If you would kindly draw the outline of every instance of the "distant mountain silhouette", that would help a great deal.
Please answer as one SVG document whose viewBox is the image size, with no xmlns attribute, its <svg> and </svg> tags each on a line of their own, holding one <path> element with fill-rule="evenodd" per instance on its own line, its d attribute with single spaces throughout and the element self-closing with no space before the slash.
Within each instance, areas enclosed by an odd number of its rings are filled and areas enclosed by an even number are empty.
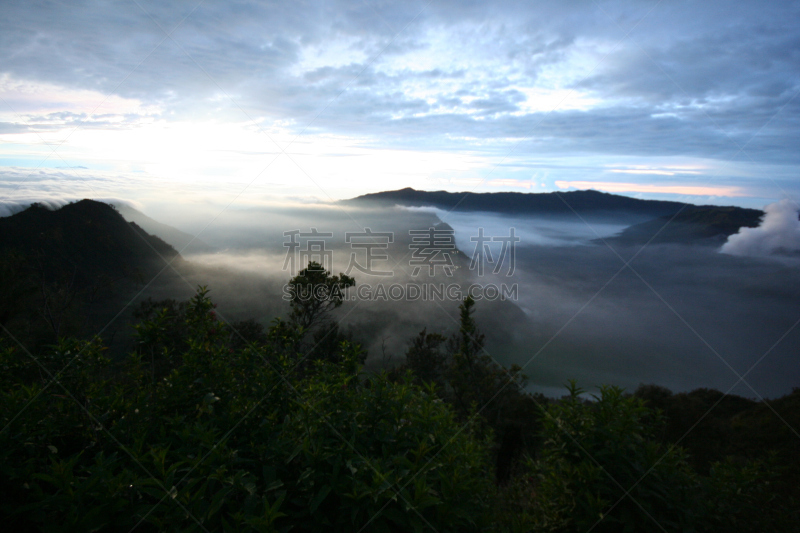
<svg viewBox="0 0 800 533">
<path fill-rule="evenodd" d="M 0 218 L 0 253 L 15 252 L 25 257 L 28 263 L 48 279 L 71 278 L 76 285 L 83 286 L 90 285 L 101 276 L 114 279 L 124 276 L 149 278 L 165 266 L 164 259 L 169 260 L 179 254 L 174 248 L 159 238 L 149 234 L 136 224 L 128 222 L 110 205 L 92 200 L 83 200 L 63 206 L 57 210 L 50 210 L 38 204 L 12 216 Z"/>
<path fill-rule="evenodd" d="M 659 243 L 685 243 L 689 242 L 704 243 L 711 245 L 721 245 L 731 235 L 738 232 L 741 227 L 757 227 L 764 212 L 759 210 L 733 207 L 701 206 L 697 207 L 687 207 L 676 215 L 664 216 L 628 227 L 618 235 L 604 240 L 610 243 L 630 244 Z"/>
<path fill-rule="evenodd" d="M 685 204 L 671 201 L 644 200 L 590 190 L 546 193 L 525 193 L 507 192 L 483 193 L 432 191 L 421 191 L 410 188 L 363 195 L 347 201 L 392 204 L 414 207 L 435 207 L 447 210 L 464 211 L 481 211 L 507 214 L 552 215 L 575 216 L 573 210 L 581 215 L 610 216 L 637 215 L 641 220 L 676 214 Z"/>
<path fill-rule="evenodd" d="M 378 205 L 399 205 L 411 207 L 435 207 L 440 209 L 458 211 L 477 211 L 511 215 L 552 216 L 573 218 L 577 215 L 591 219 L 604 218 L 632 224 L 619 235 L 605 240 L 625 244 L 646 243 L 656 234 L 655 242 L 705 242 L 711 244 L 720 244 L 730 235 L 737 232 L 742 226 L 755 227 L 764 213 L 760 210 L 735 207 L 701 206 L 672 201 L 644 200 L 590 190 L 544 193 L 517 193 L 513 192 L 479 193 L 435 191 L 430 192 L 406 188 L 399 190 L 363 195 L 347 201 L 355 203 L 372 203 Z"/>
<path fill-rule="evenodd" d="M 134 223 L 151 235 L 157 236 L 183 254 L 198 253 L 206 253 L 211 251 L 211 247 L 206 243 L 190 234 L 168 225 L 157 221 L 128 205 L 120 203 L 121 204 L 113 204 L 117 211 L 128 221 Z"/>
</svg>

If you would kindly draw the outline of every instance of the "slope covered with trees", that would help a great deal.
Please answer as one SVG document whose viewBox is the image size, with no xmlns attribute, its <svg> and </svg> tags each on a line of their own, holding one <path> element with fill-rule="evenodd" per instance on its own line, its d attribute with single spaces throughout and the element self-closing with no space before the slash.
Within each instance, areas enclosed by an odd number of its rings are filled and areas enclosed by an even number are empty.
<svg viewBox="0 0 800 533">
<path fill-rule="evenodd" d="M 134 223 L 129 223 L 109 204 L 83 199 L 54 211 L 37 204 L 13 216 L 0 218 L 0 290 L 4 294 L 0 306 L 0 324 L 33 351 L 64 336 L 79 336 L 100 330 L 130 299 L 145 282 L 152 280 L 171 261 L 174 267 L 184 264 L 176 250 L 157 237 L 147 233 Z"/>
<path fill-rule="evenodd" d="M 674 214 L 687 205 L 679 202 L 638 199 L 591 190 L 545 193 L 526 193 L 504 192 L 490 193 L 427 191 L 405 188 L 397 191 L 388 191 L 359 196 L 348 202 L 363 203 L 395 204 L 418 207 L 430 206 L 447 210 L 468 211 L 482 211 L 506 214 L 547 215 L 563 215 L 574 217 L 573 210 L 583 215 L 611 215 L 624 216 L 636 215 L 648 218 Z"/>
<path fill-rule="evenodd" d="M 761 210 L 729 207 L 705 206 L 701 207 L 691 206 L 674 215 L 663 216 L 628 227 L 618 235 L 604 240 L 610 243 L 628 244 L 663 243 L 702 243 L 719 246 L 724 243 L 729 236 L 738 232 L 741 227 L 757 227 L 764 214 Z"/>
</svg>

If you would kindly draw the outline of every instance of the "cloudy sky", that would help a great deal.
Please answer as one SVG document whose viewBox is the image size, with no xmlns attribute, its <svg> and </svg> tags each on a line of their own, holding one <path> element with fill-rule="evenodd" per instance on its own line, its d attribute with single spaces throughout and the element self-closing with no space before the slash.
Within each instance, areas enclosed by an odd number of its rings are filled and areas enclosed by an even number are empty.
<svg viewBox="0 0 800 533">
<path fill-rule="evenodd" d="M 197 0 L 154 2 L 145 0 L 45 2 L 3 0 L 0 14 L 0 200 L 64 197 L 129 198 L 144 203 L 169 200 L 258 203 L 274 197 L 310 197 L 327 200 L 407 186 L 423 189 L 538 192 L 590 188 L 643 197 L 759 207 L 800 193 L 800 2 L 642 0 L 561 2 L 385 1 L 362 0 L 269 2 Z"/>
</svg>

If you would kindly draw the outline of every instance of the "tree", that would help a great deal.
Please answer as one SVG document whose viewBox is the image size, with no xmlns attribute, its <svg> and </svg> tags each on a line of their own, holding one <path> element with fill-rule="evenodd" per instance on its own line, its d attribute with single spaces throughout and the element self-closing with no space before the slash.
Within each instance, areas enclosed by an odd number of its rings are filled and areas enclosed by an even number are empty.
<svg viewBox="0 0 800 533">
<path fill-rule="evenodd" d="M 406 356 L 406 365 L 412 372 L 419 383 L 433 383 L 442 391 L 445 386 L 445 378 L 446 366 L 448 357 L 445 351 L 446 337 L 437 333 L 428 333 L 426 328 L 410 341 Z"/>
<path fill-rule="evenodd" d="M 623 393 L 621 388 L 610 386 L 601 387 L 593 402 L 582 398 L 583 391 L 570 382 L 569 396 L 544 408 L 543 427 L 544 442 L 539 461 L 531 464 L 538 480 L 532 492 L 537 531 L 653 531 L 661 528 L 670 531 L 691 531 L 697 522 L 696 496 L 699 485 L 680 448 L 663 446 L 655 437 L 660 421 L 658 415 L 647 408 L 642 400 Z"/>
<path fill-rule="evenodd" d="M 0 514 L 11 531 L 194 531 L 200 528 L 210 531 L 425 531 L 485 531 L 491 512 L 488 443 L 456 419 L 449 406 L 413 384 L 391 382 L 385 374 L 363 378 L 357 345 L 341 344 L 341 362 L 316 361 L 311 373 L 292 373 L 294 362 L 278 355 L 283 346 L 232 347 L 229 334 L 215 317 L 214 307 L 203 288 L 187 304 L 142 310 L 150 317 L 138 330 L 164 347 L 163 335 L 179 335 L 172 367 L 156 379 L 138 354 L 112 368 L 99 342 L 64 341 L 44 363 L 20 355 L 0 341 L 0 500 Z M 172 329 L 167 307 L 182 311 L 184 326 Z M 78 353 L 82 354 L 53 385 L 50 378 Z"/>
<path fill-rule="evenodd" d="M 290 280 L 287 286 L 292 309 L 291 320 L 298 326 L 307 331 L 328 319 L 332 310 L 342 306 L 345 290 L 355 285 L 354 278 L 341 273 L 337 276 L 333 276 L 330 271 L 326 271 L 319 263 L 311 261 L 306 269 L 301 270 L 299 274 Z"/>
<path fill-rule="evenodd" d="M 469 295 L 460 305 L 460 328 L 458 333 L 453 335 L 448 343 L 450 354 L 450 362 L 447 372 L 448 381 L 451 386 L 455 408 L 463 416 L 468 416 L 473 412 L 478 410 L 491 424 L 495 426 L 509 400 L 516 399 L 525 383 L 520 367 L 512 365 L 508 370 L 499 365 L 486 351 L 484 347 L 485 337 L 478 329 L 472 316 L 475 302 Z"/>
<path fill-rule="evenodd" d="M 484 348 L 484 336 L 479 330 L 472 315 L 475 303 L 469 296 L 459 306 L 460 316 L 459 331 L 448 338 L 436 333 L 429 333 L 424 329 L 410 341 L 405 365 L 394 371 L 394 375 L 399 378 L 405 370 L 410 370 L 416 383 L 433 384 L 438 395 L 452 405 L 461 420 L 475 419 L 479 426 L 495 435 L 494 450 L 497 482 L 502 483 L 508 480 L 524 451 L 531 448 L 537 441 L 539 412 L 536 405 L 545 401 L 541 394 L 537 398 L 524 391 L 525 378 L 516 364 L 507 369 L 498 364 Z"/>
</svg>

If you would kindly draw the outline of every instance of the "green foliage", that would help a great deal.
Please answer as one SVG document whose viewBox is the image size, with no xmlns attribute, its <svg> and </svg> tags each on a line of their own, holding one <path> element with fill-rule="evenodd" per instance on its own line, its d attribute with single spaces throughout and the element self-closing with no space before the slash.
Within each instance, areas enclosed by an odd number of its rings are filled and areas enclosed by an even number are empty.
<svg viewBox="0 0 800 533">
<path fill-rule="evenodd" d="M 337 530 L 349 530 L 360 524 L 370 524 L 370 531 L 414 531 L 427 529 L 427 522 L 440 531 L 465 531 L 478 529 L 487 513 L 491 483 L 486 475 L 488 455 L 486 443 L 471 437 L 472 429 L 467 427 L 462 438 L 461 425 L 456 422 L 452 412 L 433 395 L 410 384 L 393 383 L 383 374 L 361 384 L 354 372 L 358 370 L 357 352 L 351 351 L 345 355 L 345 364 L 336 366 L 325 363 L 318 365 L 320 373 L 304 382 L 304 397 L 313 399 L 303 404 L 288 421 L 287 434 L 295 436 L 291 456 L 299 474 L 295 486 L 298 493 L 307 495 L 298 502 L 308 510 L 301 529 L 316 530 L 332 527 Z"/>
<path fill-rule="evenodd" d="M 736 440 L 730 422 L 732 417 L 755 406 L 757 402 L 736 396 L 726 395 L 719 391 L 707 389 L 699 389 L 686 393 L 673 394 L 665 388 L 651 385 L 642 385 L 633 394 L 638 398 L 643 399 L 650 408 L 659 410 L 663 415 L 665 423 L 662 427 L 661 440 L 666 443 L 673 443 L 681 439 L 681 444 L 690 453 L 689 462 L 700 472 L 708 474 L 712 463 L 735 452 L 732 445 Z"/>
<path fill-rule="evenodd" d="M 460 315 L 460 331 L 451 338 L 451 360 L 447 373 L 448 381 L 452 389 L 454 404 L 459 412 L 465 416 L 474 410 L 480 410 L 489 421 L 495 421 L 509 397 L 514 397 L 524 385 L 524 378 L 519 367 L 515 365 L 508 369 L 498 365 L 484 349 L 484 335 L 479 332 L 472 316 L 475 301 L 468 296 L 459 307 Z"/>
<path fill-rule="evenodd" d="M 363 352 L 332 324 L 319 320 L 311 338 L 320 351 L 297 351 L 309 335 L 294 321 L 276 320 L 267 331 L 252 321 L 229 326 L 220 321 L 204 287 L 188 302 L 146 302 L 137 313 L 136 346 L 127 360 L 113 366 L 101 342 L 65 339 L 33 355 L 0 336 L 0 515 L 13 531 L 322 531 L 563 531 L 733 531 L 792 531 L 799 516 L 788 481 L 797 469 L 788 428 L 776 427 L 771 407 L 794 423 L 800 390 L 767 406 L 705 390 L 676 395 L 657 387 L 644 387 L 631 397 L 615 387 L 604 387 L 590 402 L 573 383 L 562 401 L 545 401 L 522 392 L 519 369 L 501 369 L 483 349 L 483 339 L 472 317 L 472 300 L 462 302 L 460 330 L 451 339 L 424 331 L 410 343 L 406 375 L 362 375 Z M 749 450 L 778 435 L 774 456 L 751 460 L 745 453 L 724 461 L 713 460 L 724 448 L 701 445 L 715 433 L 705 432 L 692 445 L 708 451 L 709 469 L 698 472 L 666 437 L 707 405 L 721 406 L 714 426 Z M 531 458 L 523 465 L 509 460 L 525 450 Z M 528 441 L 536 427 L 542 434 Z"/>
<path fill-rule="evenodd" d="M 339 348 L 343 342 L 354 344 L 353 335 L 349 332 L 343 331 L 337 323 L 332 322 L 321 324 L 322 325 L 314 331 L 310 342 L 310 347 L 304 346 L 302 349 L 305 354 L 303 357 L 309 362 L 321 360 L 336 363 L 342 362 Z M 364 363 L 368 354 L 364 351 L 359 354 L 359 362 Z"/>
<path fill-rule="evenodd" d="M 586 402 L 580 396 L 583 392 L 572 382 L 569 388 L 570 395 L 561 401 L 547 406 L 543 420 L 544 443 L 540 459 L 531 465 L 537 479 L 534 495 L 536 528 L 542 531 L 649 531 L 659 530 L 659 525 L 669 531 L 687 531 L 695 521 L 692 494 L 697 482 L 681 451 L 676 448 L 665 448 L 654 440 L 653 429 L 653 414 L 638 399 L 624 395 L 618 387 L 601 387 L 599 396 L 594 396 L 594 402 Z"/>
<path fill-rule="evenodd" d="M 507 369 L 498 364 L 484 349 L 484 336 L 479 330 L 473 318 L 475 301 L 468 296 L 459 306 L 460 319 L 459 330 L 448 339 L 438 333 L 429 333 L 425 330 L 411 340 L 406 356 L 406 364 L 394 373 L 399 374 L 405 369 L 411 370 L 415 382 L 434 385 L 440 396 L 452 406 L 461 421 L 475 419 L 483 431 L 494 435 L 493 448 L 496 479 L 502 483 L 508 479 L 516 463 L 526 448 L 530 451 L 537 440 L 536 434 L 539 416 L 536 404 L 544 400 L 524 392 L 525 378 L 516 364 Z"/>
<path fill-rule="evenodd" d="M 744 533 L 753 533 L 767 531 L 795 531 L 798 521 L 798 507 L 790 495 L 782 491 L 776 490 L 780 474 L 780 467 L 775 456 L 771 455 L 764 459 L 742 462 L 731 458 L 713 464 L 698 499 L 703 513 L 704 531 L 734 531 Z"/>
<path fill-rule="evenodd" d="M 707 493 L 698 498 L 707 504 L 704 510 L 712 530 L 758 531 L 792 531 L 791 525 L 800 520 L 800 491 L 796 482 L 800 471 L 797 450 L 797 436 L 791 428 L 800 426 L 800 390 L 774 400 L 760 402 L 708 389 L 699 389 L 689 392 L 674 394 L 665 388 L 652 385 L 643 385 L 636 390 L 635 396 L 644 400 L 650 408 L 658 410 L 666 422 L 659 432 L 659 440 L 667 445 L 679 442 L 687 450 L 689 462 L 705 481 Z"/>
<path fill-rule="evenodd" d="M 0 356 L 5 388 L 0 393 L 0 511 L 10 529 L 54 531 L 183 530 L 238 531 L 356 531 L 368 524 L 369 531 L 419 531 L 433 526 L 437 531 L 476 531 L 485 526 L 489 513 L 488 442 L 477 437 L 471 425 L 463 429 L 448 406 L 431 391 L 379 375 L 366 380 L 360 377 L 360 349 L 349 343 L 339 345 L 337 362 L 315 361 L 312 372 L 294 373 L 295 359 L 286 353 L 295 331 L 276 322 L 264 344 L 232 347 L 230 331 L 219 321 L 203 287 L 185 306 L 153 308 L 137 329 L 140 344 L 125 364 L 111 373 L 99 343 L 62 342 L 45 360 L 23 360 L 18 350 L 3 346 Z M 60 376 L 51 384 L 50 374 Z"/>
<path fill-rule="evenodd" d="M 712 464 L 709 476 L 700 475 L 690 467 L 683 449 L 658 442 L 665 425 L 664 415 L 647 407 L 640 398 L 624 394 L 618 387 L 600 387 L 600 394 L 589 400 L 582 398 L 583 391 L 570 382 L 568 396 L 543 408 L 543 444 L 535 460 L 530 458 L 526 468 L 498 493 L 496 530 L 507 532 L 656 531 L 739 532 L 772 531 L 795 531 L 797 507 L 792 498 L 775 491 L 774 484 L 781 474 L 774 457 L 755 461 L 735 461 L 730 459 Z M 651 398 L 665 400 L 672 396 L 666 389 L 651 387 L 641 393 Z"/>
<path fill-rule="evenodd" d="M 345 290 L 355 285 L 355 279 L 344 274 L 334 275 L 327 271 L 319 263 L 311 261 L 307 268 L 300 271 L 298 275 L 291 279 L 288 284 L 288 292 L 292 309 L 291 320 L 304 330 L 308 330 L 326 318 L 332 310 L 342 305 Z"/>
<path fill-rule="evenodd" d="M 406 355 L 406 368 L 412 371 L 415 381 L 420 384 L 429 383 L 436 385 L 440 390 L 445 388 L 445 375 L 448 362 L 448 356 L 445 350 L 446 337 L 437 333 L 428 333 L 426 328 L 411 340 Z"/>
</svg>

